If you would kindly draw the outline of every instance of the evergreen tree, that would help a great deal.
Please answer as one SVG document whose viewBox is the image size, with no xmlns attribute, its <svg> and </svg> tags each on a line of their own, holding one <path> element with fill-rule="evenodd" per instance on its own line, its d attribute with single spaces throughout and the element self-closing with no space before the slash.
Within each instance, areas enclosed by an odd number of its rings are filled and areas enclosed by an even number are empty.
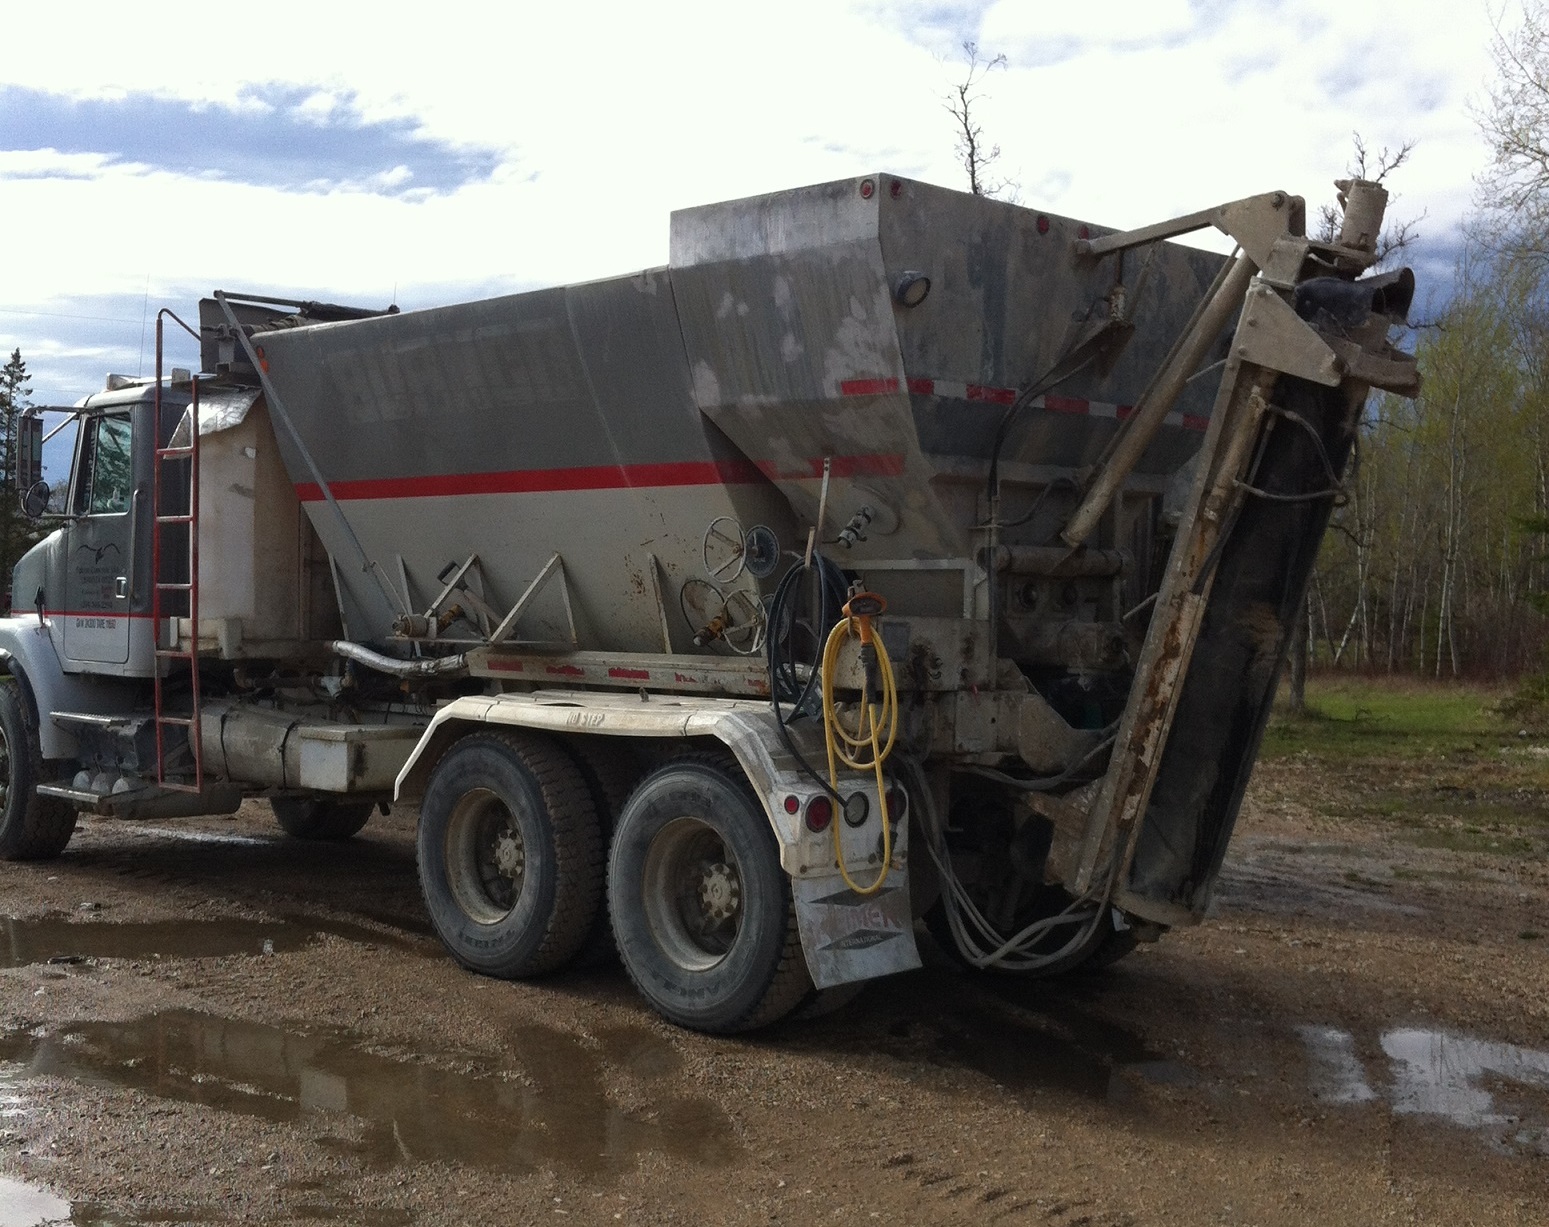
<svg viewBox="0 0 1549 1227">
<path fill-rule="evenodd" d="M 0 587 L 9 590 L 12 569 L 19 558 L 36 538 L 37 533 L 21 513 L 19 504 L 22 491 L 18 489 L 16 472 L 18 419 L 30 404 L 31 385 L 26 366 L 18 347 L 0 370 Z"/>
</svg>

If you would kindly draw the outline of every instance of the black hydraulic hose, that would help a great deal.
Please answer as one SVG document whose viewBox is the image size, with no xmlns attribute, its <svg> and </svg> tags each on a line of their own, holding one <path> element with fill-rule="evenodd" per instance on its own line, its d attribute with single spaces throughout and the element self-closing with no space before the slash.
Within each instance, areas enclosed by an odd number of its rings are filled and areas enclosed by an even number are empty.
<svg viewBox="0 0 1549 1227">
<path fill-rule="evenodd" d="M 813 768 L 791 739 L 787 718 L 781 707 L 782 699 L 793 707 L 789 720 L 800 716 L 820 675 L 823 649 L 829 632 L 842 615 L 846 587 L 842 571 L 815 549 L 810 560 L 791 568 L 781 580 L 772 598 L 767 617 L 766 657 L 768 665 L 772 708 L 781 742 L 805 774 L 843 808 L 844 800 L 828 780 Z M 791 640 L 797 628 L 797 599 L 803 581 L 812 578 L 811 614 L 814 654 L 804 683 L 797 672 L 795 661 L 790 658 Z"/>
</svg>

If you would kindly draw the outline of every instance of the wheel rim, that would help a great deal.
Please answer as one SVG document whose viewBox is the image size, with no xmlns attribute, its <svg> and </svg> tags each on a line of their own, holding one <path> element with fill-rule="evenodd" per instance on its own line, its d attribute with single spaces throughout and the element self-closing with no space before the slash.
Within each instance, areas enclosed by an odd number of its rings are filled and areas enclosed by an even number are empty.
<svg viewBox="0 0 1549 1227">
<path fill-rule="evenodd" d="M 479 924 L 496 924 L 515 908 L 525 881 L 525 846 L 517 818 L 499 795 L 487 789 L 472 789 L 460 798 L 453 810 L 447 828 L 446 851 L 449 885 L 462 912 Z"/>
<path fill-rule="evenodd" d="M 645 861 L 642 881 L 646 920 L 659 947 L 675 964 L 689 971 L 705 971 L 719 964 L 731 950 L 740 932 L 743 915 L 743 897 L 740 864 L 715 829 L 696 818 L 682 817 L 667 823 L 651 841 Z"/>
</svg>

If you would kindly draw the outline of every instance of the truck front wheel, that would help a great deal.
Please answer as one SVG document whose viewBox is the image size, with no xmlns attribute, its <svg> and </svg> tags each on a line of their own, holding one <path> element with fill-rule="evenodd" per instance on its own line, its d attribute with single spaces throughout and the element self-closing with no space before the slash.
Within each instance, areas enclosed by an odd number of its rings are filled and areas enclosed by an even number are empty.
<svg viewBox="0 0 1549 1227">
<path fill-rule="evenodd" d="M 322 841 L 340 841 L 350 839 L 365 826 L 375 806 L 370 802 L 346 802 L 324 797 L 273 797 L 269 803 L 282 829 L 294 838 Z"/>
<path fill-rule="evenodd" d="M 717 759 L 682 758 L 650 774 L 635 791 L 618 820 L 609 860 L 608 897 L 619 954 L 635 986 L 655 1010 L 679 1026 L 715 1033 L 746 1031 L 778 1020 L 804 1002 L 812 988 L 801 948 L 789 880 L 781 867 L 776 842 L 758 802 L 736 768 Z"/>
<path fill-rule="evenodd" d="M 44 778 L 42 754 L 33 716 L 15 678 L 0 678 L 0 860 L 37 860 L 53 858 L 62 852 L 72 836 L 78 818 L 75 809 L 59 798 L 37 796 L 35 788 Z"/>
<path fill-rule="evenodd" d="M 588 937 L 602 899 L 603 849 L 598 820 L 584 779 L 572 760 L 556 745 L 540 736 L 515 731 L 467 735 L 444 755 L 430 776 L 422 803 L 417 843 L 420 883 L 434 929 L 456 959 L 472 971 L 505 979 L 554 971 L 574 957 Z"/>
</svg>

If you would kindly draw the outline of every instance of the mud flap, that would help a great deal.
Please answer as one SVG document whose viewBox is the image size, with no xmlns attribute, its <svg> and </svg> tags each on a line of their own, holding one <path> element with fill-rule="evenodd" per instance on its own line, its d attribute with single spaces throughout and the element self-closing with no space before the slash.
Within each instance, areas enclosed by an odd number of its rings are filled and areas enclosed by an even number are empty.
<svg viewBox="0 0 1549 1227">
<path fill-rule="evenodd" d="M 907 822 L 900 825 L 888 879 L 878 893 L 861 896 L 850 889 L 836 870 L 823 876 L 795 877 L 792 884 L 803 950 L 814 987 L 821 989 L 918 968 L 921 964 L 915 941 L 906 858 Z M 850 872 L 864 886 L 875 878 L 875 866 L 861 866 Z"/>
</svg>

